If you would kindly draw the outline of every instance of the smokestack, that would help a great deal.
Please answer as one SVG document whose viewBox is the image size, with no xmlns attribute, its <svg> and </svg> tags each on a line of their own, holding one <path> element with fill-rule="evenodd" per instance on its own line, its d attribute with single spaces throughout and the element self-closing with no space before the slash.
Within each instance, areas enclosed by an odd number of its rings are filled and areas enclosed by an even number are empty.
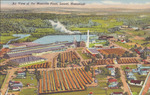
<svg viewBox="0 0 150 95">
<path fill-rule="evenodd" d="M 89 29 L 87 32 L 87 40 L 86 47 L 89 48 Z"/>
<path fill-rule="evenodd" d="M 82 35 L 80 33 L 80 42 L 82 38 L 81 39 Z"/>
</svg>

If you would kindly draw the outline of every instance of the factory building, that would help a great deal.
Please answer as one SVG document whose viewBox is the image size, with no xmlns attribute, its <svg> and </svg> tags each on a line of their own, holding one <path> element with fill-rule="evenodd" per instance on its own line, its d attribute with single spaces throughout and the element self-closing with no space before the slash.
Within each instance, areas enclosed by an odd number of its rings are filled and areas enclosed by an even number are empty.
<svg viewBox="0 0 150 95">
<path fill-rule="evenodd" d="M 77 46 L 73 43 L 68 43 L 64 42 L 66 43 L 60 43 L 46 44 L 35 45 L 27 47 L 19 48 L 14 48 L 9 50 L 11 51 L 7 52 L 7 55 L 6 53 L 5 58 L 10 58 L 17 57 L 21 56 L 32 55 L 36 56 L 44 54 L 49 53 L 57 52 L 64 51 L 68 48 L 74 48 Z"/>
<path fill-rule="evenodd" d="M 20 66 L 32 64 L 37 63 L 45 62 L 46 60 L 46 59 L 39 57 L 32 56 L 28 57 L 20 58 L 10 60 L 10 62 L 14 63 Z"/>
</svg>

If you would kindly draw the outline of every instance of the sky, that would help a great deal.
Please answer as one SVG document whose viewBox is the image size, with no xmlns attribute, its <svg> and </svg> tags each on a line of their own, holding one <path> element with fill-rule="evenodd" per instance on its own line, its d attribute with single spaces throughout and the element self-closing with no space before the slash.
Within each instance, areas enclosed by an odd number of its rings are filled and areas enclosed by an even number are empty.
<svg viewBox="0 0 150 95">
<path fill-rule="evenodd" d="M 51 2 L 49 1 L 58 2 L 64 2 L 64 1 L 68 2 L 72 1 L 75 2 L 79 2 L 89 4 L 97 3 L 102 4 L 106 5 L 104 4 L 108 5 L 113 4 L 111 5 L 122 4 L 150 4 L 150 0 L 1 0 L 1 4 L 9 4 L 13 2 L 19 2 L 17 1 L 28 2 L 32 2 L 30 1 L 37 2 L 42 2 L 40 1 L 45 2 Z"/>
</svg>

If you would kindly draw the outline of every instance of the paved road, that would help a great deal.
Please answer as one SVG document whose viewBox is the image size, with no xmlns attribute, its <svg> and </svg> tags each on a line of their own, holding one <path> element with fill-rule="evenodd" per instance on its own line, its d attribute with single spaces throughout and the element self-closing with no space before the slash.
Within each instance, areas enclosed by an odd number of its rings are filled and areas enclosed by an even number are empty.
<svg viewBox="0 0 150 95">
<path fill-rule="evenodd" d="M 127 95 L 132 95 L 130 92 L 128 85 L 126 81 L 125 74 L 123 70 L 122 70 L 120 66 L 119 67 L 121 76 L 122 84 L 123 82 L 124 92 L 127 92 L 129 94 Z"/>
<path fill-rule="evenodd" d="M 148 91 L 150 87 L 150 71 L 149 74 L 148 74 L 146 79 L 148 80 L 146 81 L 145 82 L 142 87 L 142 89 L 139 95 L 145 95 Z"/>
<path fill-rule="evenodd" d="M 15 71 L 18 69 L 16 68 L 12 68 L 14 69 L 8 70 L 8 74 L 7 72 L 8 76 L 9 77 L 5 78 L 5 81 L 4 79 L 5 83 L 3 82 L 2 88 L 3 87 L 1 90 L 2 95 L 5 95 L 5 93 L 8 87 L 10 79 L 11 81 L 12 79 L 11 75 L 12 76 L 13 76 Z M 7 76 L 7 75 L 6 74 L 6 76 Z"/>
</svg>

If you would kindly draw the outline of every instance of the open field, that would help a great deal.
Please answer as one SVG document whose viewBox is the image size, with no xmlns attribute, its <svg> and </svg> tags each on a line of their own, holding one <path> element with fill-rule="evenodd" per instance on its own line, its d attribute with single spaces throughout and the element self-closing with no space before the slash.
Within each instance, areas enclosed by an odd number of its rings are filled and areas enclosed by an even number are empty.
<svg viewBox="0 0 150 95">
<path fill-rule="evenodd" d="M 35 74 L 29 74 L 27 71 L 26 76 L 27 77 L 23 79 L 15 78 L 12 80 L 14 81 L 18 81 L 22 82 L 24 87 L 26 87 L 26 86 L 28 83 L 31 84 L 31 87 L 36 87 L 37 85 L 37 80 Z"/>
<path fill-rule="evenodd" d="M 126 67 L 128 67 L 132 69 L 136 69 L 137 67 L 137 65 L 125 65 L 121 66 L 121 67 L 124 71 Z"/>
<path fill-rule="evenodd" d="M 3 43 L 7 43 L 9 40 L 17 38 L 18 37 L 8 36 L 1 36 L 0 38 L 0 42 Z"/>
<path fill-rule="evenodd" d="M 92 46 L 93 48 L 95 44 L 102 44 L 103 46 L 107 43 L 105 42 L 101 42 L 99 43 L 90 43 L 89 45 L 90 49 Z"/>
<path fill-rule="evenodd" d="M 148 75 L 139 75 L 138 73 L 134 73 L 134 76 L 138 79 L 136 80 L 140 80 L 145 81 L 145 80 L 147 76 Z"/>
<path fill-rule="evenodd" d="M 129 30 L 123 30 L 123 33 L 124 31 L 127 35 L 128 37 L 129 35 L 129 40 L 133 42 L 130 43 L 135 43 L 139 46 L 146 47 L 150 47 L 150 44 L 141 45 L 144 43 L 148 42 L 150 41 L 146 41 L 145 38 L 148 37 L 149 33 L 150 35 L 150 31 L 146 31 L 142 30 L 136 31 L 131 30 L 127 29 Z M 127 46 L 123 45 L 123 47 L 125 47 L 129 48 L 131 46 L 132 48 L 132 44 L 125 43 L 129 45 Z M 121 44 L 120 43 L 120 45 L 121 45 Z"/>
<path fill-rule="evenodd" d="M 94 19 L 91 21 L 99 23 L 99 25 L 90 27 L 91 28 L 84 28 L 74 27 L 70 29 L 73 30 L 77 30 L 81 32 L 87 32 L 87 30 L 88 30 L 92 32 L 108 32 L 108 30 L 107 29 L 115 27 L 123 24 L 123 22 L 119 22 L 114 19 L 108 20 L 96 19 Z"/>
<path fill-rule="evenodd" d="M 1 75 L 0 73 L 0 89 L 2 85 L 6 76 L 7 75 Z"/>
<path fill-rule="evenodd" d="M 29 93 L 32 93 L 32 95 L 37 95 L 37 89 L 35 88 L 26 88 L 28 89 L 23 89 L 20 91 L 20 95 L 29 95 Z"/>
<path fill-rule="evenodd" d="M 134 95 L 139 95 L 139 91 L 140 92 L 142 87 L 135 86 L 129 85 L 131 90 L 133 94 Z"/>
<path fill-rule="evenodd" d="M 125 43 L 117 42 L 115 42 L 116 44 L 125 48 L 130 49 L 135 46 L 132 45 L 129 45 Z"/>
<path fill-rule="evenodd" d="M 81 50 L 77 50 L 77 52 L 81 55 L 83 59 L 90 59 L 90 57 L 83 53 L 82 52 Z"/>
<path fill-rule="evenodd" d="M 143 46 L 146 47 L 150 47 L 150 44 L 141 45 L 144 43 L 149 42 L 144 40 L 139 40 L 131 39 L 132 42 L 139 44 L 143 47 Z"/>
</svg>

